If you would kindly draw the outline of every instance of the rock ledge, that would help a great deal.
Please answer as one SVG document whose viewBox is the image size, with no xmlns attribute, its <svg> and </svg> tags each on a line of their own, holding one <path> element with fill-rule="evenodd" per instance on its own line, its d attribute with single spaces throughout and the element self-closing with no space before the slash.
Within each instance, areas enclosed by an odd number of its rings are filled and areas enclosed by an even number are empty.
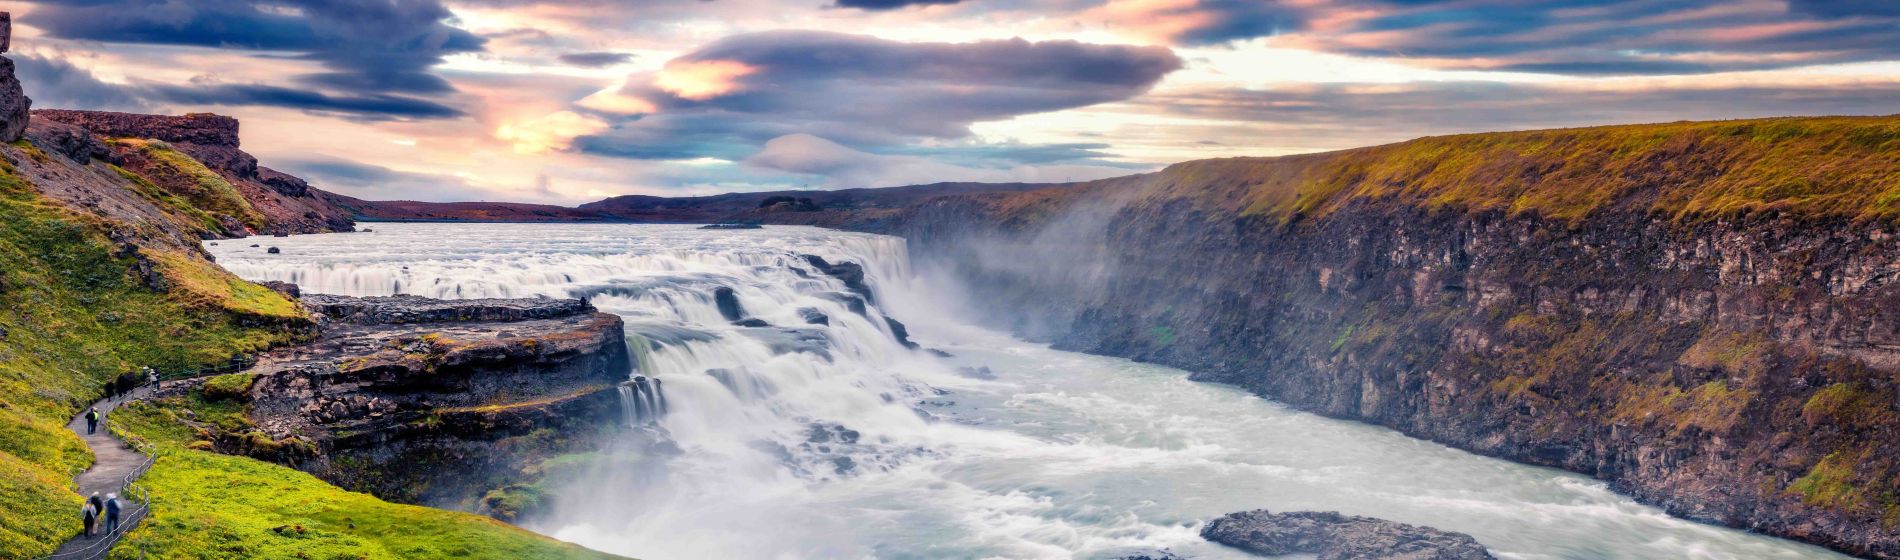
<svg viewBox="0 0 1900 560">
<path fill-rule="evenodd" d="M 1345 515 L 1335 512 L 1294 512 L 1274 514 L 1264 509 L 1230 514 L 1211 521 L 1201 531 L 1202 537 L 1210 541 L 1264 555 L 1317 554 L 1318 560 L 1390 559 L 1397 560 L 1491 560 L 1493 556 L 1471 536 L 1423 526 L 1409 525 L 1381 519 Z"/>
</svg>

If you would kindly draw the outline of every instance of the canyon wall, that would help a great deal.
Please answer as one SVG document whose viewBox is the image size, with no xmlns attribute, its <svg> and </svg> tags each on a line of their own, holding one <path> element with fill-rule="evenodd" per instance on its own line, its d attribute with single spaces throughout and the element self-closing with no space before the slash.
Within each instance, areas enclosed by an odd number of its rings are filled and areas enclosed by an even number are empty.
<svg viewBox="0 0 1900 560">
<path fill-rule="evenodd" d="M 1876 558 L 1900 558 L 1900 384 L 1900 127 L 1900 117 L 1731 121 L 1456 136 L 1327 154 L 1187 162 L 1153 174 L 1024 192 L 950 195 L 886 213 L 844 210 L 744 217 L 905 235 L 920 269 L 950 274 L 971 288 L 971 306 L 996 323 L 1067 349 L 1167 364 L 1320 414 L 1369 422 L 1477 452 L 1587 474 L 1677 515 L 1794 538 Z"/>
</svg>

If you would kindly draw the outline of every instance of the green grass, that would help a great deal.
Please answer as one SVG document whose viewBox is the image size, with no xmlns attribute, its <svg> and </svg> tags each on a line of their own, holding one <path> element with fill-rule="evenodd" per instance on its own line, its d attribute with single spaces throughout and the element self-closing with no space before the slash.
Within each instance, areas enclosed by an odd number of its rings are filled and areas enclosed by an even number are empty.
<svg viewBox="0 0 1900 560">
<path fill-rule="evenodd" d="M 42 196 L 14 167 L 33 158 L 31 152 L 9 145 L 0 164 L 0 331 L 0 450 L 0 548 L 24 556 L 43 555 L 72 534 L 71 519 L 80 498 L 72 492 L 71 476 L 92 463 L 91 453 L 63 424 L 85 404 L 97 399 L 106 380 L 141 366 L 178 369 L 222 362 L 239 353 L 254 352 L 292 339 L 288 325 L 307 320 L 284 312 L 292 303 L 236 287 L 223 294 L 193 294 L 193 282 L 211 278 L 227 284 L 238 281 L 203 258 L 181 252 L 152 261 L 139 260 L 153 252 L 115 242 L 106 231 L 133 231 L 137 228 L 74 212 Z"/>
<path fill-rule="evenodd" d="M 1684 220 L 1729 216 L 1776 209 L 1801 215 L 1891 219 L 1900 215 L 1900 116 L 1787 118 L 1653 124 L 1428 137 L 1395 144 L 1329 153 L 1275 158 L 1236 158 L 1194 161 L 1174 165 L 1149 179 L 1143 191 L 1160 199 L 1182 198 L 1244 214 L 1267 215 L 1286 221 L 1323 216 L 1355 202 L 1370 200 L 1393 201 L 1423 206 L 1529 213 L 1571 221 L 1611 208 L 1660 213 Z"/>
<path fill-rule="evenodd" d="M 190 208 L 212 216 L 223 215 L 231 216 L 252 230 L 262 230 L 268 221 L 238 190 L 221 176 L 196 160 L 161 141 L 125 138 L 113 140 L 115 144 L 132 148 L 143 158 L 134 170 L 155 185 L 184 200 L 187 204 L 172 204 L 174 208 Z"/>
<path fill-rule="evenodd" d="M 487 558 L 510 559 L 565 558 L 618 558 L 556 541 L 479 515 L 385 502 L 369 495 L 343 490 L 302 472 L 263 461 L 191 449 L 203 432 L 183 422 L 187 408 L 200 420 L 228 417 L 238 404 L 191 398 L 131 406 L 115 414 L 118 429 L 129 437 L 152 443 L 161 458 L 140 481 L 153 494 L 153 515 L 113 550 L 112 558 L 136 558 L 139 550 L 157 558 Z"/>
</svg>

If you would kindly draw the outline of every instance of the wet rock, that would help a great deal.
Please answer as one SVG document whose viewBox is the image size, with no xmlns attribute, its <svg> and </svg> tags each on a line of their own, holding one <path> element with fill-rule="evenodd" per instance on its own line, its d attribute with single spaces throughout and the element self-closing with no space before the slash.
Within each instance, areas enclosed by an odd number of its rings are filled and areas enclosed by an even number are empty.
<svg viewBox="0 0 1900 560">
<path fill-rule="evenodd" d="M 875 302 L 875 298 L 870 288 L 865 282 L 865 275 L 860 264 L 847 262 L 830 263 L 821 257 L 814 255 L 804 255 L 805 260 L 820 272 L 831 276 L 843 282 L 847 288 L 868 302 Z"/>
<path fill-rule="evenodd" d="M 798 312 L 803 320 L 808 324 L 821 325 L 830 325 L 830 318 L 822 312 L 814 308 L 799 308 Z"/>
<path fill-rule="evenodd" d="M 280 254 L 281 252 L 280 248 L 274 246 L 267 248 L 266 253 L 269 254 Z"/>
<path fill-rule="evenodd" d="M 731 322 L 732 325 L 743 327 L 762 328 L 771 326 L 769 323 L 761 319 L 755 318 L 747 318 Z"/>
<path fill-rule="evenodd" d="M 919 348 L 919 345 L 909 339 L 909 334 L 906 326 L 902 323 L 893 318 L 885 317 L 885 321 L 891 330 L 895 339 L 906 348 L 915 349 Z"/>
<path fill-rule="evenodd" d="M 1264 509 L 1231 514 L 1208 522 L 1201 531 L 1202 537 L 1210 541 L 1267 556 L 1279 556 L 1295 554 L 1316 554 L 1319 560 L 1393 559 L 1398 560 L 1490 560 L 1495 558 L 1470 535 L 1373 518 L 1343 515 L 1336 512 L 1295 512 L 1275 514 Z"/>
<path fill-rule="evenodd" d="M 506 322 L 569 317 L 596 312 L 595 308 L 584 300 L 545 298 L 442 300 L 411 295 L 360 297 L 311 294 L 301 300 L 306 308 L 334 322 L 364 325 L 387 325 L 442 322 Z"/>
<path fill-rule="evenodd" d="M 739 301 L 735 291 L 731 287 L 720 286 L 714 290 L 714 297 L 715 303 L 723 317 L 729 321 L 737 321 L 744 317 L 744 310 Z"/>
<path fill-rule="evenodd" d="M 838 302 L 846 306 L 851 312 L 868 318 L 868 307 L 865 299 L 859 296 L 854 294 L 832 292 L 819 293 L 818 296 Z"/>
</svg>

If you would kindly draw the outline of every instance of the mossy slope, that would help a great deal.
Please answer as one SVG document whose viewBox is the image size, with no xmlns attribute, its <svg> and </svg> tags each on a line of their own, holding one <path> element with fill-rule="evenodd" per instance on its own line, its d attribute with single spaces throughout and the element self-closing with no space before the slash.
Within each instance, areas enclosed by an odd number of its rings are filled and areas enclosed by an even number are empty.
<svg viewBox="0 0 1900 560">
<path fill-rule="evenodd" d="M 479 515 L 384 502 L 370 495 L 341 490 L 305 473 L 273 463 L 191 449 L 200 436 L 186 424 L 183 411 L 192 410 L 191 417 L 214 422 L 238 414 L 229 401 L 207 401 L 196 393 L 189 397 L 133 405 L 118 414 L 123 434 L 155 444 L 161 458 L 141 481 L 152 491 L 154 514 L 113 551 L 113 558 L 136 558 L 139 552 L 166 558 L 471 558 L 526 559 L 549 558 L 618 558 L 546 538 Z"/>
</svg>

